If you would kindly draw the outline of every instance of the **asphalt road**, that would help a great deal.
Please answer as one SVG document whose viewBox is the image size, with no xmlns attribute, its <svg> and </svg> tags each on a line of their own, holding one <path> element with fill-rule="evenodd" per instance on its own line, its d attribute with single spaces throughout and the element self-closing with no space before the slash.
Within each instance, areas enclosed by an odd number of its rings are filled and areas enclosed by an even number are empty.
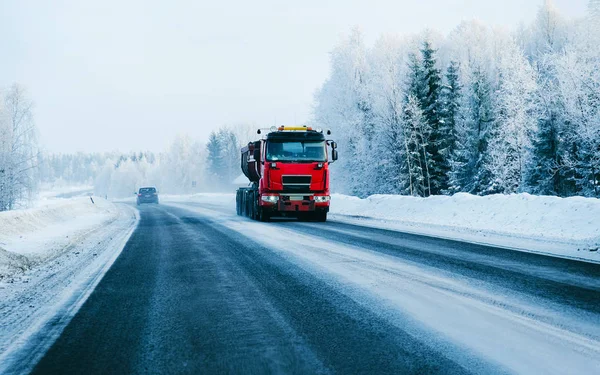
<svg viewBox="0 0 600 375">
<path fill-rule="evenodd" d="M 470 295 L 461 289 L 460 299 L 472 299 L 508 313 L 569 333 L 551 337 L 568 337 L 568 345 L 575 345 L 574 353 L 595 355 L 593 345 L 598 342 L 600 314 L 600 265 L 333 222 L 323 223 L 301 223 L 290 221 L 255 223 L 243 218 L 220 219 L 214 212 L 206 216 L 198 206 L 192 211 L 179 207 L 150 205 L 141 207 L 140 224 L 120 256 L 74 318 L 32 372 L 42 374 L 252 373 L 426 374 L 435 373 L 495 373 L 536 371 L 537 367 L 519 367 L 519 356 L 508 358 L 494 353 L 511 350 L 493 328 L 482 328 L 464 333 L 465 339 L 444 328 L 436 335 L 436 322 L 416 325 L 414 315 L 377 306 L 377 295 L 395 287 L 406 274 L 391 267 L 425 268 L 427 273 L 452 283 L 426 286 L 454 299 L 452 285 L 463 283 L 474 290 L 486 290 L 482 295 Z M 303 244 L 300 240 L 292 238 L 274 245 L 240 235 L 239 227 L 283 234 L 293 231 L 303 240 L 328 241 L 349 255 L 358 250 L 366 258 L 331 261 L 331 268 L 352 282 L 311 268 L 307 259 L 298 259 L 286 252 L 293 242 Z M 391 278 L 390 284 L 373 285 L 366 289 L 348 287 L 356 280 L 368 280 L 370 270 Z M 469 346 L 476 335 L 489 336 L 491 343 L 485 342 L 481 351 Z M 524 358 L 537 355 L 530 342 L 516 338 L 517 345 L 523 341 Z M 369 257 L 385 259 L 377 267 L 363 268 Z M 435 311 L 451 317 L 455 311 L 443 303 Z M 399 306 L 416 300 L 399 290 Z M 522 337 L 548 344 L 529 331 Z M 522 324 L 501 314 L 498 323 L 505 320 Z M 328 253 L 316 244 L 314 254 Z M 480 315 L 463 319 L 475 323 Z M 423 302 L 424 315 L 432 313 Z M 573 364 L 581 364 L 581 360 L 573 357 Z M 454 327 L 460 320 L 449 320 Z"/>
</svg>

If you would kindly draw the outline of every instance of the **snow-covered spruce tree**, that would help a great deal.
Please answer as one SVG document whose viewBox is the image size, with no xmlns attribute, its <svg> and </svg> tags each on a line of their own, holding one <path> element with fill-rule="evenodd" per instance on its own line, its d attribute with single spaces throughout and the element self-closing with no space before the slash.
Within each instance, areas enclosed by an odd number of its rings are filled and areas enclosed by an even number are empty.
<svg viewBox="0 0 600 375">
<path fill-rule="evenodd" d="M 485 164 L 489 161 L 489 144 L 493 135 L 492 131 L 495 119 L 492 89 L 491 83 L 483 72 L 479 70 L 475 70 L 472 85 L 473 95 L 471 98 L 473 101 L 474 122 L 476 130 L 476 161 L 474 165 L 475 174 L 469 192 L 479 194 L 485 193 L 487 187 L 490 183 L 492 176 L 489 169 L 485 168 Z"/>
<path fill-rule="evenodd" d="M 407 168 L 409 185 L 405 187 L 405 192 L 413 196 L 427 197 L 431 195 L 431 180 L 429 167 L 431 156 L 427 150 L 431 129 L 426 119 L 418 99 L 414 95 L 409 94 L 405 105 L 403 121 L 404 125 L 404 135 L 407 158 Z"/>
<path fill-rule="evenodd" d="M 455 127 L 456 141 L 450 163 L 451 169 L 450 174 L 450 191 L 454 193 L 459 192 L 467 192 L 476 194 L 481 192 L 490 179 L 490 174 L 483 166 L 487 159 L 488 153 L 488 145 L 490 134 L 489 130 L 493 121 L 490 83 L 486 75 L 481 68 L 471 65 L 465 79 L 469 84 L 463 88 L 464 94 L 459 98 L 460 104 Z"/>
<path fill-rule="evenodd" d="M 437 66 L 436 53 L 430 42 L 427 40 L 422 43 L 421 54 L 422 58 L 421 62 L 422 66 L 420 71 L 422 84 L 419 100 L 430 131 L 429 139 L 427 147 L 427 152 L 431 157 L 427 166 L 429 170 L 431 194 L 436 195 L 440 194 L 448 188 L 448 175 L 450 168 L 449 162 L 446 156 L 446 148 L 445 142 L 450 138 L 446 131 L 449 130 L 444 126 L 443 109 L 441 95 L 442 82 L 441 81 L 441 72 Z"/>
<path fill-rule="evenodd" d="M 492 36 L 488 28 L 477 21 L 461 23 L 450 35 L 447 42 L 449 53 L 459 65 L 459 80 L 462 86 L 459 110 L 456 119 L 456 139 L 455 148 L 452 154 L 450 164 L 450 192 L 467 192 L 477 194 L 481 192 L 490 179 L 489 173 L 481 166 L 485 163 L 488 154 L 489 130 L 493 121 L 492 94 L 492 68 L 494 64 Z"/>
<path fill-rule="evenodd" d="M 32 103 L 21 86 L 14 84 L 7 91 L 0 106 L 0 211 L 9 210 L 26 204 L 34 197 L 38 184 L 36 171 L 39 153 L 37 145 L 36 128 L 33 120 Z"/>
<path fill-rule="evenodd" d="M 524 179 L 526 166 L 528 162 L 530 141 L 536 130 L 536 120 L 537 116 L 534 95 L 536 88 L 536 84 L 534 72 L 516 43 L 512 37 L 500 35 L 497 42 L 497 76 L 498 85 L 494 92 L 494 105 L 495 119 L 490 140 L 488 157 L 483 166 L 485 170 L 489 172 L 491 179 L 482 194 L 497 193 L 514 193 L 519 191 Z"/>
<path fill-rule="evenodd" d="M 563 174 L 558 167 L 561 161 L 560 154 L 560 139 L 558 130 L 559 126 L 559 120 L 555 111 L 551 110 L 542 102 L 543 115 L 538 120 L 538 128 L 532 140 L 532 157 L 526 171 L 526 189 L 531 193 L 545 195 L 560 195 L 565 192 L 564 185 L 561 183 Z"/>
<path fill-rule="evenodd" d="M 477 164 L 479 160 L 477 127 L 475 126 L 474 116 L 468 111 L 472 110 L 465 103 L 461 108 L 460 114 L 457 118 L 455 128 L 456 139 L 453 151 L 451 155 L 450 162 L 451 169 L 449 173 L 449 193 L 466 192 L 473 192 L 475 189 L 475 185 L 477 173 Z M 466 97 L 462 97 L 461 102 L 467 102 Z"/>
<path fill-rule="evenodd" d="M 408 65 L 404 109 L 402 120 L 404 130 L 403 135 L 406 147 L 407 169 L 408 178 L 406 180 L 407 184 L 403 189 L 402 193 L 414 196 L 429 196 L 430 188 L 429 174 L 424 171 L 429 169 L 428 163 L 432 158 L 428 157 L 427 148 L 423 154 L 420 140 L 423 138 L 429 139 L 429 133 L 422 136 L 416 133 L 429 128 L 424 124 L 428 124 L 424 116 L 420 99 L 426 91 L 425 84 L 423 78 L 422 63 L 420 57 L 416 53 L 412 52 L 408 56 Z M 419 188 L 419 186 L 426 186 L 427 188 Z"/>
<path fill-rule="evenodd" d="M 452 167 L 451 162 L 457 141 L 456 136 L 456 120 L 459 114 L 461 94 L 461 87 L 459 75 L 459 64 L 455 61 L 451 61 L 446 70 L 445 79 L 445 83 L 442 87 L 441 94 L 441 109 L 442 107 L 440 130 L 441 137 L 438 151 L 443 160 L 445 179 L 445 187 L 441 192 L 445 194 L 453 192 L 450 184 Z"/>
</svg>

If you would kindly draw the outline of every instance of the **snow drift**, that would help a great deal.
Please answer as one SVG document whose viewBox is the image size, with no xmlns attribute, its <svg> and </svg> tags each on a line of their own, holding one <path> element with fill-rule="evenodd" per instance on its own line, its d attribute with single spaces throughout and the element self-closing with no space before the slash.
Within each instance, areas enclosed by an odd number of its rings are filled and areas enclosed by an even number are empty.
<svg viewBox="0 0 600 375">
<path fill-rule="evenodd" d="M 452 196 L 434 196 L 425 198 L 391 195 L 374 195 L 364 199 L 338 194 L 333 196 L 331 212 L 335 214 L 384 221 L 391 225 L 400 224 L 420 232 L 424 229 L 432 234 L 444 232 L 457 239 L 466 239 L 456 233 L 469 233 L 478 235 L 483 243 L 492 234 L 516 239 L 509 244 L 518 247 L 526 239 L 572 245 L 587 252 L 594 251 L 600 244 L 600 199 L 577 197 L 563 198 L 548 196 L 536 196 L 525 194 L 478 196 L 462 193 Z M 600 260 L 600 256 L 593 255 L 591 259 Z M 583 256 L 571 253 L 562 255 Z M 569 250 L 566 245 L 562 247 L 565 251 Z"/>
<path fill-rule="evenodd" d="M 0 212 L 0 278 L 17 270 L 24 270 L 55 257 L 67 249 L 71 244 L 76 242 L 83 236 L 93 230 L 115 219 L 119 213 L 118 208 L 112 203 L 97 197 L 93 197 L 94 202 L 88 197 L 79 197 L 70 199 L 59 199 L 47 201 L 44 205 L 31 209 Z"/>
</svg>

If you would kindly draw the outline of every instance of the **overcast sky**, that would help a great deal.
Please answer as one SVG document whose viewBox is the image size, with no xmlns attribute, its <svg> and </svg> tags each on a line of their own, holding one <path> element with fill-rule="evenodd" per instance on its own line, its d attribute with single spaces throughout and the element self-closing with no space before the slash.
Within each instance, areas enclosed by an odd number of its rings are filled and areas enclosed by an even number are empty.
<svg viewBox="0 0 600 375">
<path fill-rule="evenodd" d="M 0 88 L 5 88 L 12 82 L 24 83 L 35 103 L 35 114 L 42 145 L 53 152 L 129 150 L 162 150 L 178 134 L 187 133 L 204 141 L 211 130 L 222 125 L 244 123 L 262 125 L 302 123 L 310 117 L 313 94 L 328 75 L 329 52 L 338 40 L 356 24 L 361 27 L 369 44 L 384 32 L 413 33 L 428 27 L 447 33 L 463 20 L 475 18 L 489 24 L 513 27 L 532 20 L 542 0 L 330 0 L 307 0 L 290 2 L 278 0 L 199 1 L 109 0 L 96 1 L 76 0 L 0 0 Z M 555 0 L 556 6 L 569 18 L 585 14 L 587 0 Z"/>
</svg>

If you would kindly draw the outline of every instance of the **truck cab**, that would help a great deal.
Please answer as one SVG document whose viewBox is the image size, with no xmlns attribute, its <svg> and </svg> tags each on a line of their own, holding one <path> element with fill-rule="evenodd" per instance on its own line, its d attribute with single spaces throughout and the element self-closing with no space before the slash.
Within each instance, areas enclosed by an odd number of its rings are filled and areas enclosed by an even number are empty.
<svg viewBox="0 0 600 375">
<path fill-rule="evenodd" d="M 304 126 L 282 126 L 278 128 L 271 128 L 270 132 L 259 141 L 252 142 L 242 149 L 241 165 L 243 173 L 250 179 L 251 187 L 239 189 L 237 193 L 237 213 L 265 221 L 273 217 L 295 217 L 308 220 L 326 221 L 330 203 L 329 178 L 329 164 L 337 159 L 336 142 L 326 139 L 323 131 Z"/>
</svg>

